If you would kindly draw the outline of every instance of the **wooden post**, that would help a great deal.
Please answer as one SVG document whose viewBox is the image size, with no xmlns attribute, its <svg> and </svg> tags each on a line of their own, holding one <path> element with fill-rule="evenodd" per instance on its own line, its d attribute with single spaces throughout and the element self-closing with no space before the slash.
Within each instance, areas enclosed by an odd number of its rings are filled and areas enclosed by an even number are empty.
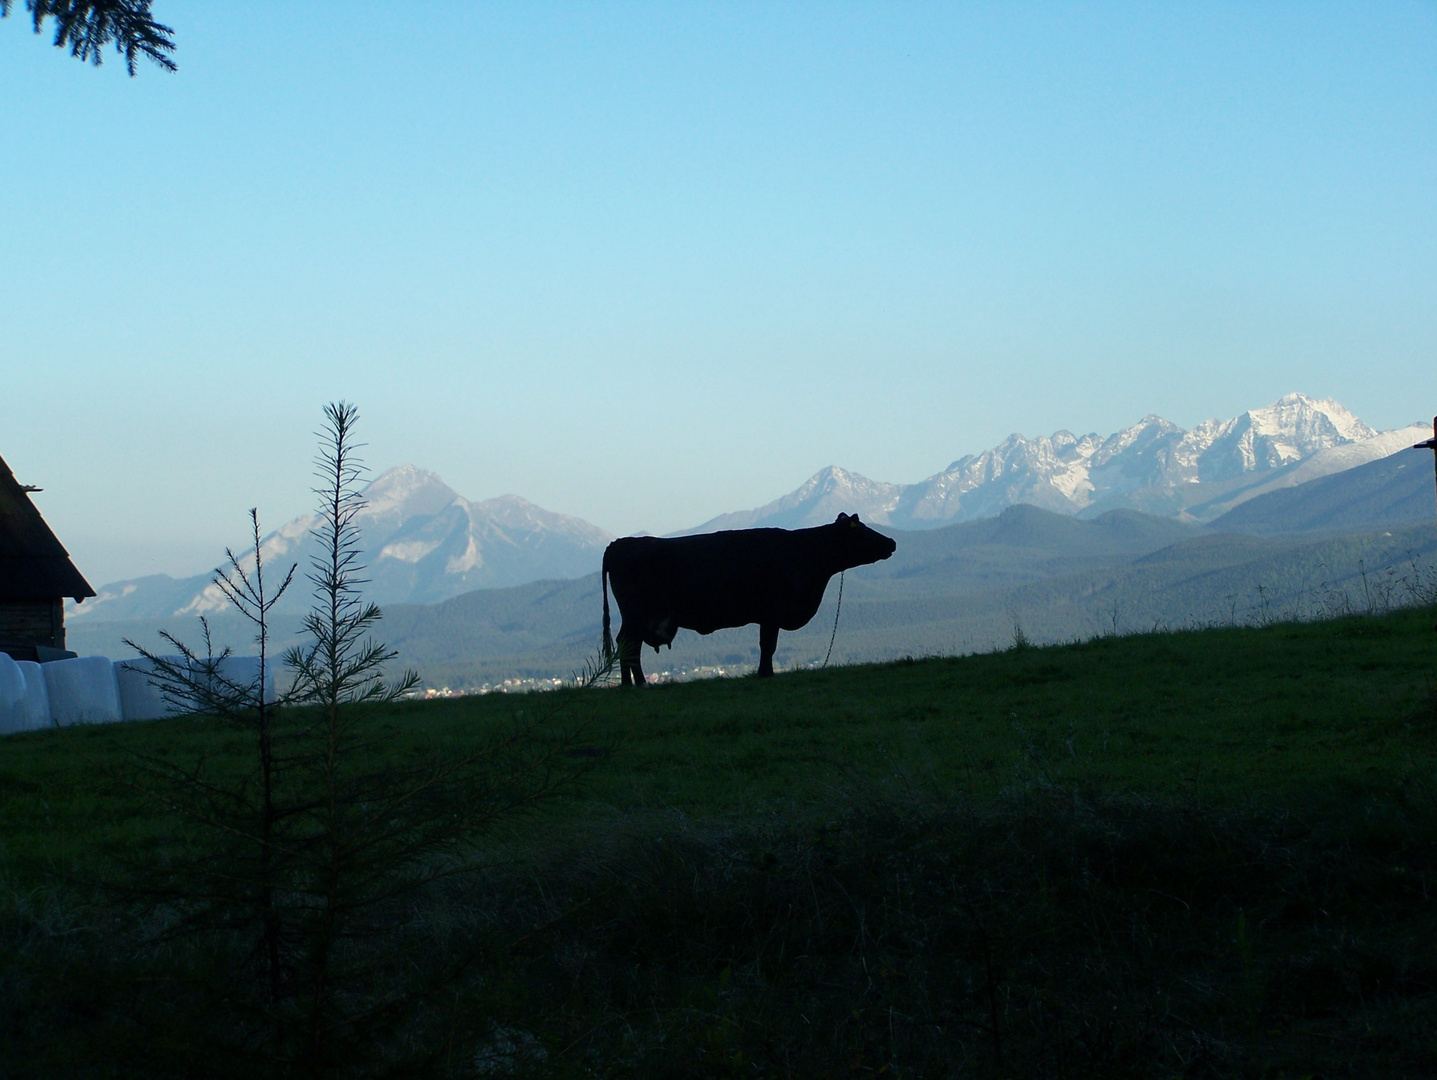
<svg viewBox="0 0 1437 1080">
<path fill-rule="evenodd" d="M 1437 484 L 1437 416 L 1433 417 L 1433 437 L 1421 443 L 1414 444 L 1412 448 L 1425 448 L 1433 451 L 1434 455 L 1434 484 Z M 1436 625 L 1433 629 L 1437 629 Z"/>
<path fill-rule="evenodd" d="M 1427 449 L 1434 451 L 1434 485 L 1437 485 L 1437 416 L 1433 417 L 1433 438 L 1417 444 L 1414 444 L 1412 448 Z"/>
</svg>

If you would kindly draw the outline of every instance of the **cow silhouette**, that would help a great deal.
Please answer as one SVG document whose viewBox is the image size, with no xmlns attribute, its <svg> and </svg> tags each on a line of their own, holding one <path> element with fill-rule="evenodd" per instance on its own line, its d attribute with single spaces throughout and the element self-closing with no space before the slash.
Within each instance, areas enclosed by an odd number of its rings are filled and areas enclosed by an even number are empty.
<svg viewBox="0 0 1437 1080">
<path fill-rule="evenodd" d="M 603 599 L 603 646 L 606 656 L 614 656 L 615 644 L 610 632 L 609 584 L 622 619 L 616 647 L 623 686 L 644 684 L 641 647 L 670 645 L 681 627 L 707 635 L 719 629 L 758 623 L 760 628 L 759 677 L 772 676 L 778 630 L 798 630 L 816 614 L 831 575 L 890 557 L 897 546 L 894 540 L 862 524 L 857 516 L 840 513 L 832 524 L 801 530 L 767 528 L 727 531 L 675 538 L 631 537 L 614 540 L 604 553 L 601 576 Z"/>
</svg>

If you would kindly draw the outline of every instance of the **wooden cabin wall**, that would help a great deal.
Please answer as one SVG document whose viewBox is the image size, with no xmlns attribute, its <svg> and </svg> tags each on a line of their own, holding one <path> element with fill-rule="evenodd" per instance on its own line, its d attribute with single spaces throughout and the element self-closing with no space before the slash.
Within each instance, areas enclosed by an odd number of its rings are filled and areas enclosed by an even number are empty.
<svg viewBox="0 0 1437 1080">
<path fill-rule="evenodd" d="M 63 616 L 63 600 L 20 600 L 0 601 L 0 647 L 11 645 L 36 645 L 59 649 L 65 649 L 65 634 Z"/>
</svg>

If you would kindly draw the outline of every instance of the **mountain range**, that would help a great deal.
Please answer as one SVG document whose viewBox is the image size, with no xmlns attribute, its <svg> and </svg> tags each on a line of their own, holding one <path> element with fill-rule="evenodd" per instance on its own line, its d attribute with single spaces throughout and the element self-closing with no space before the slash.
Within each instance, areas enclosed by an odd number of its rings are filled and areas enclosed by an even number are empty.
<svg viewBox="0 0 1437 1080">
<path fill-rule="evenodd" d="M 829 522 L 840 511 L 855 512 L 872 524 L 908 530 L 930 528 L 997 515 L 1008 506 L 1025 504 L 1060 513 L 1089 518 L 1120 507 L 1192 522 L 1208 522 L 1254 496 L 1341 471 L 1392 454 L 1431 434 L 1420 424 L 1385 432 L 1374 431 L 1336 401 L 1289 394 L 1271 405 L 1225 421 L 1207 420 L 1188 431 L 1154 414 L 1108 437 L 1064 431 L 1032 439 L 1015 433 L 987 452 L 960 458 L 938 473 L 915 484 L 884 483 L 830 465 L 793 492 L 757 509 L 721 515 L 690 531 L 771 526 L 798 528 Z"/>
<path fill-rule="evenodd" d="M 508 586 L 543 578 L 571 578 L 594 572 L 611 535 L 581 519 L 548 511 L 513 494 L 474 503 L 453 492 L 437 475 L 409 464 L 384 471 L 363 489 L 365 504 L 356 519 L 364 549 L 365 596 L 379 604 L 434 602 L 472 590 Z M 209 573 L 181 579 L 158 575 L 102 586 L 92 600 L 67 608 L 67 622 L 110 621 L 215 614 L 228 606 Z M 267 567 L 284 569 L 296 562 L 303 574 L 317 550 L 312 532 L 319 522 L 316 516 L 300 516 L 261 539 L 261 554 Z M 280 613 L 308 608 L 309 591 L 299 579 L 281 602 Z M 241 560 L 248 569 L 252 556 Z"/>
<path fill-rule="evenodd" d="M 990 518 L 895 534 L 899 544 L 893 558 L 849 572 L 840 607 L 833 582 L 815 619 L 796 633 L 781 633 L 777 660 L 786 668 L 823 662 L 836 624 L 834 660 L 845 662 L 990 650 L 1012 644 L 1021 626 L 1024 639 L 1040 643 L 1151 629 L 1251 623 L 1368 610 L 1437 598 L 1437 532 L 1434 528 L 1434 481 L 1429 453 L 1396 454 L 1296 486 L 1259 495 L 1205 526 L 1120 508 L 1083 518 L 1019 504 Z M 397 606 L 386 611 L 386 639 L 435 686 L 470 687 L 511 677 L 563 677 L 595 655 L 601 605 L 598 575 L 465 594 L 437 605 Z M 740 674 L 756 664 L 757 634 L 753 626 L 702 636 L 687 632 L 649 666 L 653 671 L 716 668 Z"/>
<path fill-rule="evenodd" d="M 1222 421 L 1210 419 L 1187 431 L 1154 414 L 1111 436 L 1062 432 L 1031 439 L 1016 433 L 986 452 L 959 458 L 939 473 L 912 485 L 875 481 L 833 465 L 817 473 L 793 492 L 756 509 L 721 515 L 687 532 L 754 527 L 798 528 L 827 523 L 840 512 L 856 512 L 876 526 L 913 532 L 995 517 L 1009 507 L 1025 505 L 1080 519 L 1095 519 L 1113 510 L 1136 510 L 1187 525 L 1209 523 L 1260 495 L 1292 488 L 1384 458 L 1428 436 L 1425 424 L 1377 433 L 1336 401 L 1289 394 L 1271 405 Z M 367 503 L 358 520 L 365 549 L 367 596 L 382 605 L 435 603 L 478 589 L 505 588 L 539 580 L 575 578 L 595 572 L 611 535 L 581 519 L 548 511 L 512 494 L 474 503 L 457 494 L 433 473 L 408 464 L 379 474 L 362 492 Z M 71 624 L 151 619 L 222 612 L 226 603 L 206 574 L 180 579 L 157 575 L 103 586 L 95 597 L 66 611 Z M 309 563 L 317 518 L 302 515 L 262 539 L 262 554 L 270 567 Z M 287 599 L 292 611 L 308 606 L 307 590 L 300 586 Z M 1309 514 L 1308 528 L 1322 528 L 1320 515 Z"/>
<path fill-rule="evenodd" d="M 891 530 L 899 544 L 892 559 L 848 573 L 834 658 L 840 661 L 989 650 L 1012 641 L 1016 624 L 1035 643 L 1162 626 L 1193 626 L 1346 610 L 1436 596 L 1433 464 L 1428 453 L 1407 451 L 1248 500 L 1207 526 L 1120 508 L 1086 518 L 1019 504 L 989 518 L 918 531 Z M 437 603 L 386 606 L 383 638 L 433 686 L 471 687 L 508 678 L 566 676 L 595 655 L 601 606 L 598 573 L 580 577 L 474 590 Z M 704 637 L 684 632 L 652 670 L 711 667 L 740 672 L 754 664 L 757 633 L 749 626 Z M 194 624 L 172 618 L 75 622 L 69 629 L 71 647 L 88 654 L 128 656 L 124 637 L 161 650 L 160 629 L 194 637 Z M 791 667 L 823 660 L 838 609 L 834 586 L 810 625 L 780 637 L 779 663 Z M 247 650 L 253 630 L 240 616 L 221 612 L 210 618 L 218 642 Z M 299 615 L 289 611 L 271 625 L 276 649 L 298 641 Z"/>
</svg>

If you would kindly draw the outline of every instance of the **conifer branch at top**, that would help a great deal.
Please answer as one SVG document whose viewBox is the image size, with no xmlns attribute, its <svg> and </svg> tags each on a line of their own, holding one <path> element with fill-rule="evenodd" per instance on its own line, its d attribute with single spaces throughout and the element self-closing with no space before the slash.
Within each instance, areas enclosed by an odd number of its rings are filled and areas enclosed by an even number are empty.
<svg viewBox="0 0 1437 1080">
<path fill-rule="evenodd" d="M 39 34 L 47 19 L 55 19 L 54 46 L 69 49 L 70 56 L 101 66 L 104 46 L 113 43 L 117 52 L 124 56 L 128 75 L 135 76 L 137 59 L 143 55 L 167 72 L 178 69 L 169 54 L 174 53 L 173 29 L 156 21 L 151 14 L 151 0 L 24 0 L 35 33 Z M 0 18 L 8 17 L 15 0 L 0 0 Z"/>
</svg>

